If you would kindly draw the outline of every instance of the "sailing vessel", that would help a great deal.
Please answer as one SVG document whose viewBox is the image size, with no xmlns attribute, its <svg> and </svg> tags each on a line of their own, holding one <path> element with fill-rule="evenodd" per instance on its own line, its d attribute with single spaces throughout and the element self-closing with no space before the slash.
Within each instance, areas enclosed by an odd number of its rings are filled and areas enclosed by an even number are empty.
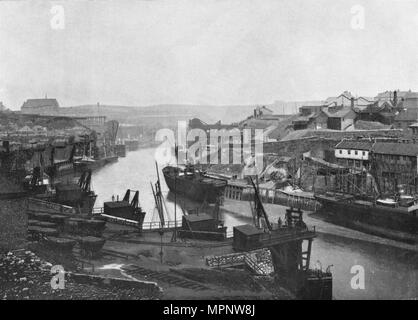
<svg viewBox="0 0 418 320">
<path fill-rule="evenodd" d="M 188 165 L 183 168 L 171 166 L 167 166 L 162 170 L 167 186 L 173 192 L 182 195 L 199 202 L 215 203 L 218 197 L 222 196 L 228 181 L 221 179 L 212 177 L 197 169 L 192 165 Z"/>
</svg>

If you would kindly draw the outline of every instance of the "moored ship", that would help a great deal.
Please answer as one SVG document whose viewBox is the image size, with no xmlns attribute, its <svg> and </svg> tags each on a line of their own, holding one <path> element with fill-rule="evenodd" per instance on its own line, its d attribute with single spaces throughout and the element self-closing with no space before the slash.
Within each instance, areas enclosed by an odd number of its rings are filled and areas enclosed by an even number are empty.
<svg viewBox="0 0 418 320">
<path fill-rule="evenodd" d="M 171 191 L 178 194 L 183 195 L 193 200 L 201 202 L 206 201 L 209 203 L 215 203 L 218 197 L 223 196 L 227 182 L 226 180 L 215 178 L 207 175 L 203 172 L 188 164 L 185 168 L 170 166 L 163 168 L 163 174 L 167 185 L 170 190 Z"/>
<path fill-rule="evenodd" d="M 417 215 L 418 205 L 415 200 L 406 202 L 390 198 L 386 199 L 379 199 L 375 201 L 360 199 L 352 195 L 344 194 L 336 194 L 327 193 L 314 196 L 323 205 L 319 211 L 325 213 L 335 221 L 347 226 L 358 228 L 391 238 L 396 238 L 400 240 L 405 240 L 416 241 L 418 230 L 418 219 Z"/>
<path fill-rule="evenodd" d="M 96 200 L 97 196 L 91 188 L 91 181 L 92 171 L 85 171 L 81 176 L 78 183 L 70 182 L 62 183 L 58 183 L 53 186 L 53 192 L 48 192 L 36 195 L 35 198 L 72 207 L 79 213 L 87 214 L 91 214 Z"/>
</svg>

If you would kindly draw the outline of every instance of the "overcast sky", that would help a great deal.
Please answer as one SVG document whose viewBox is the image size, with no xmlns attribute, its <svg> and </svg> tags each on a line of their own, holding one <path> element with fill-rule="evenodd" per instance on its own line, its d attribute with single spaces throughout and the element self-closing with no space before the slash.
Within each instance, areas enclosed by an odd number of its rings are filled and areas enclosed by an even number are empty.
<svg viewBox="0 0 418 320">
<path fill-rule="evenodd" d="M 93 103 L 128 105 L 145 105 L 166 103 L 215 104 L 244 104 L 271 103 L 275 100 L 317 100 L 348 90 L 355 94 L 374 96 L 377 92 L 389 89 L 418 90 L 418 0 L 341 1 L 329 0 L 232 0 L 102 1 L 0 1 L 0 99 L 7 107 L 17 110 L 26 98 L 56 97 L 62 106 Z M 64 7 L 65 29 L 52 29 L 51 24 L 53 4 Z M 361 5 L 365 10 L 364 29 L 352 29 L 352 19 L 359 11 L 351 12 L 354 5 Z"/>
</svg>

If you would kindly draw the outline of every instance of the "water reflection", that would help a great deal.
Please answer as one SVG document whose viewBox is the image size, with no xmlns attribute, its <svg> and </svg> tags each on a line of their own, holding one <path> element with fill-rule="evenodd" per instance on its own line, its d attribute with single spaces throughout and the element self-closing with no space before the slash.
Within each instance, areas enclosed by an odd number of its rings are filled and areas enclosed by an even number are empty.
<svg viewBox="0 0 418 320">
<path fill-rule="evenodd" d="M 418 298 L 418 254 L 394 248 L 338 237 L 320 234 L 313 244 L 311 261 L 313 265 L 318 259 L 324 267 L 333 264 L 334 286 L 334 296 L 338 299 L 403 299 Z M 144 221 L 157 221 L 158 217 L 155 210 L 154 199 L 149 182 L 155 183 L 157 178 L 154 157 L 154 149 L 150 148 L 128 153 L 126 158 L 120 158 L 118 163 L 111 164 L 95 172 L 93 179 L 93 187 L 98 195 L 96 205 L 102 206 L 104 201 L 110 201 L 113 195 L 122 197 L 128 188 L 140 191 L 140 204 L 147 214 Z M 239 210 L 232 211 L 227 205 L 220 211 L 220 218 L 230 228 L 235 225 L 253 222 L 248 202 L 241 202 Z M 202 211 L 212 213 L 213 207 L 203 207 L 199 204 L 177 195 L 177 216 L 179 221 L 182 212 L 198 208 Z M 362 265 L 365 270 L 365 290 L 353 290 L 350 285 L 351 279 L 354 275 L 350 273 L 353 265 Z M 163 175 L 160 170 L 161 186 L 170 219 L 174 219 L 174 195 L 168 191 Z M 284 214 L 285 207 L 275 206 L 267 211 L 273 222 L 275 221 Z M 311 223 L 324 223 L 319 220 Z"/>
</svg>

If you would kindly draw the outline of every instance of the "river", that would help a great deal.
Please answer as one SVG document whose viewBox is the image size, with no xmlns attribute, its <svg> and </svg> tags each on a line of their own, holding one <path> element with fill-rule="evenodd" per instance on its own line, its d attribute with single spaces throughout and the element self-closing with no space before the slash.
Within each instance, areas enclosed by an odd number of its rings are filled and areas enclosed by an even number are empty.
<svg viewBox="0 0 418 320">
<path fill-rule="evenodd" d="M 331 269 L 334 277 L 333 288 L 335 299 L 418 299 L 418 253 L 364 241 L 320 233 L 314 241 L 312 248 L 311 266 L 320 263 L 324 269 L 329 265 L 333 265 Z M 119 158 L 119 162 L 104 167 L 94 173 L 92 185 L 98 195 L 96 206 L 102 206 L 104 201 L 110 201 L 113 195 L 122 197 L 127 189 L 140 191 L 140 204 L 147 214 L 146 221 L 158 221 L 151 189 L 150 182 L 155 183 L 157 177 L 154 156 L 155 149 L 149 148 L 127 153 L 126 158 Z M 240 211 L 234 213 L 225 210 L 221 211 L 222 218 L 229 228 L 237 224 L 252 223 L 249 206 L 247 212 Z M 171 220 L 173 219 L 174 207 L 173 197 L 169 193 L 160 170 L 161 187 Z M 364 288 L 352 289 L 351 280 L 359 271 L 351 273 L 353 266 L 360 266 L 364 271 Z M 269 216 L 275 220 L 285 212 L 283 207 L 277 206 L 273 212 L 269 212 Z M 190 209 L 197 207 L 195 203 L 179 198 L 178 203 L 184 208 Z M 309 224 L 322 225 L 328 223 L 310 217 L 305 221 Z M 177 208 L 178 217 L 181 213 L 180 205 Z"/>
</svg>

